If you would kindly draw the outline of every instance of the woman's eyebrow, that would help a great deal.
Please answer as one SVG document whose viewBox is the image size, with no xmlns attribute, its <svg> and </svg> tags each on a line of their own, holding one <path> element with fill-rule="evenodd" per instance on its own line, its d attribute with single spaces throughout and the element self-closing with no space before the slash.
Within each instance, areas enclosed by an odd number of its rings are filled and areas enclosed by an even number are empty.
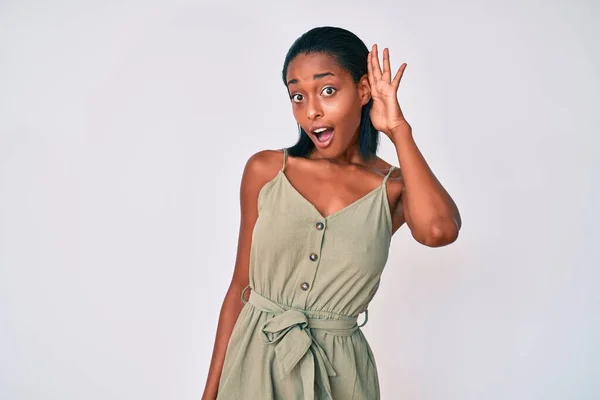
<svg viewBox="0 0 600 400">
<path fill-rule="evenodd" d="M 313 76 L 313 80 L 314 80 L 327 76 L 335 76 L 335 74 L 331 72 L 325 72 L 323 73 L 314 74 Z M 287 85 L 299 83 L 297 79 L 292 79 L 286 83 L 288 84 Z"/>
</svg>

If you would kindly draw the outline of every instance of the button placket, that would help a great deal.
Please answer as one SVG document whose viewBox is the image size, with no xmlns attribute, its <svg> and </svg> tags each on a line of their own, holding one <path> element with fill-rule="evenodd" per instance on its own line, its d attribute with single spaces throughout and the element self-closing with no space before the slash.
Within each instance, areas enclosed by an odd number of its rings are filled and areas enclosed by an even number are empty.
<svg viewBox="0 0 600 400">
<path fill-rule="evenodd" d="M 323 242 L 324 234 L 326 227 L 325 220 L 319 220 L 313 223 L 312 231 L 308 236 L 315 239 L 308 242 L 313 245 L 312 252 L 309 246 L 308 262 L 310 267 L 311 268 L 306 270 L 304 278 L 298 288 L 304 292 L 304 306 L 306 306 L 307 297 L 312 285 L 315 283 L 315 279 L 318 267 L 320 263 L 320 254 Z"/>
</svg>

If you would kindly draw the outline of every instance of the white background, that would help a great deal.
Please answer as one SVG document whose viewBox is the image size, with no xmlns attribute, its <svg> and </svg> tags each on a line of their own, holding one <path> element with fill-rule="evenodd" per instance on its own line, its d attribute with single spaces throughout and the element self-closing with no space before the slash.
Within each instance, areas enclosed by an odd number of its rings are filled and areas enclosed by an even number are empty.
<svg viewBox="0 0 600 400">
<path fill-rule="evenodd" d="M 383 398 L 408 400 L 597 399 L 600 395 L 600 344 L 598 224 L 600 198 L 598 188 L 600 60 L 598 48 L 600 5 L 591 1 L 306 1 L 298 2 L 86 1 L 2 1 L 0 5 L 0 398 L 9 400 L 199 399 L 206 379 L 219 310 L 233 270 L 239 223 L 239 183 L 246 160 L 256 151 L 293 145 L 298 134 L 280 74 L 285 54 L 297 36 L 317 25 L 341 26 L 358 34 L 368 46 L 390 47 L 392 68 L 409 63 L 398 96 L 422 153 L 461 209 L 464 225 L 458 242 L 448 247 L 431 249 L 414 242 L 405 225 L 393 238 L 390 258 L 364 330 L 377 359 Z M 380 157 L 398 166 L 393 145 L 383 136 Z"/>
</svg>

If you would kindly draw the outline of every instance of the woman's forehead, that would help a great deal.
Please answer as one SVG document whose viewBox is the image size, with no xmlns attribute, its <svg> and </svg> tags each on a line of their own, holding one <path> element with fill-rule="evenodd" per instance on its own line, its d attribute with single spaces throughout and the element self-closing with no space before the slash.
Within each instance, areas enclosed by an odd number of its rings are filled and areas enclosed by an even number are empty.
<svg viewBox="0 0 600 400">
<path fill-rule="evenodd" d="M 286 79 L 288 84 L 300 81 L 312 81 L 315 77 L 315 75 L 322 75 L 328 73 L 328 72 L 341 79 L 347 78 L 349 76 L 348 72 L 344 70 L 332 56 L 324 53 L 305 53 L 297 55 L 289 64 Z"/>
</svg>

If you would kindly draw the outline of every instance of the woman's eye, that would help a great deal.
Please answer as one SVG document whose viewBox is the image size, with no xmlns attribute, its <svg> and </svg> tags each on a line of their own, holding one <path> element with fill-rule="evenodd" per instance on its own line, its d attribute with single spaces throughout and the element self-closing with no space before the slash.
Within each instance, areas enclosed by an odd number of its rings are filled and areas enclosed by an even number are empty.
<svg viewBox="0 0 600 400">
<path fill-rule="evenodd" d="M 336 91 L 336 89 L 332 87 L 325 87 L 322 91 L 322 93 L 326 96 L 332 96 Z M 303 101 L 304 97 L 302 94 L 294 94 L 290 96 L 290 97 L 292 101 L 297 103 Z"/>
<path fill-rule="evenodd" d="M 325 87 L 322 92 L 323 93 L 324 93 L 328 96 L 330 96 L 334 94 L 336 90 L 335 88 L 331 87 Z"/>
</svg>

